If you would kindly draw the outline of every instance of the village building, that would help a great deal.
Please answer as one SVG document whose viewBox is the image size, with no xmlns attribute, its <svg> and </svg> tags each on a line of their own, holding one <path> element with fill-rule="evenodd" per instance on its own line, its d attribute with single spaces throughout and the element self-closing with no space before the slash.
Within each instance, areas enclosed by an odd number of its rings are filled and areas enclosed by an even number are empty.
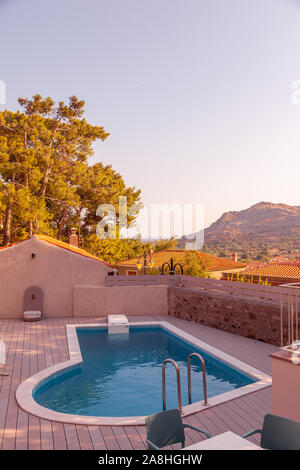
<svg viewBox="0 0 300 470">
<path fill-rule="evenodd" d="M 157 252 L 146 254 L 146 267 L 144 256 L 126 260 L 117 263 L 118 275 L 136 275 L 151 274 L 153 270 L 160 271 L 164 263 L 170 263 L 170 259 L 173 259 L 174 264 L 179 263 L 183 265 L 185 260 L 185 256 L 188 250 L 173 249 L 175 250 L 164 250 Z M 223 272 L 230 273 L 239 272 L 248 266 L 244 263 L 238 262 L 234 259 L 230 260 L 218 257 L 199 251 L 191 251 L 192 253 L 196 253 L 199 257 L 203 264 L 209 277 L 217 279 L 221 278 Z"/>
</svg>

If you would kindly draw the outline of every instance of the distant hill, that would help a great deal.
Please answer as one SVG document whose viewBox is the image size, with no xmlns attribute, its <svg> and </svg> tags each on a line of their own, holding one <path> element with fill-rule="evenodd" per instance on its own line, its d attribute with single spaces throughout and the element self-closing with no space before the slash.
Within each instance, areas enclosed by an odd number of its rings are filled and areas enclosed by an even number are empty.
<svg viewBox="0 0 300 470">
<path fill-rule="evenodd" d="M 250 255 L 254 255 L 267 246 L 268 249 L 275 250 L 282 253 L 286 253 L 300 250 L 300 206 L 292 206 L 284 204 L 275 204 L 268 202 L 261 202 L 241 211 L 232 211 L 224 213 L 219 219 L 204 230 L 204 242 L 209 251 L 216 252 L 224 251 L 228 254 L 234 251 L 241 253 L 246 252 Z"/>
</svg>

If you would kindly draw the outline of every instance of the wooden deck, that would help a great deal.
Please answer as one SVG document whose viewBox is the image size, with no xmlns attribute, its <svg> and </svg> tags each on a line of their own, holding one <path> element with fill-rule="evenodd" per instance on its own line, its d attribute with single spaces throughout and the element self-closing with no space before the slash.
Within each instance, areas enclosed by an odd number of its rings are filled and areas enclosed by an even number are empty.
<svg viewBox="0 0 300 470">
<path fill-rule="evenodd" d="M 94 323 L 101 319 L 89 318 L 58 318 L 56 319 L 44 319 L 40 322 L 26 323 L 20 320 L 0 320 L 0 338 L 6 342 L 7 352 L 7 363 L 5 369 L 0 365 L 0 370 L 9 372 L 10 376 L 0 376 L 0 449 L 5 450 L 37 449 L 82 450 L 145 449 L 145 426 L 88 426 L 67 424 L 44 420 L 23 411 L 18 405 L 15 398 L 15 390 L 23 380 L 40 370 L 68 359 L 68 352 L 65 325 L 73 323 Z M 271 411 L 271 386 L 262 390 L 214 407 L 185 418 L 185 422 L 204 428 L 214 435 L 230 430 L 240 435 L 262 425 L 264 414 Z M 227 333 L 200 325 L 171 317 L 156 317 L 128 317 L 133 321 L 167 320 L 176 326 L 227 353 L 271 375 L 269 353 L 278 350 L 274 346 Z M 190 430 L 187 434 L 186 446 L 201 440 L 201 434 Z M 258 442 L 254 436 L 252 442 Z"/>
</svg>

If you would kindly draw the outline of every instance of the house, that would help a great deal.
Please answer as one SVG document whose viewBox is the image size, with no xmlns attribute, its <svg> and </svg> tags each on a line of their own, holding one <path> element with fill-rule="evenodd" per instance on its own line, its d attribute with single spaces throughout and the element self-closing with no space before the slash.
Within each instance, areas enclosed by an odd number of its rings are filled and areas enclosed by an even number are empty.
<svg viewBox="0 0 300 470">
<path fill-rule="evenodd" d="M 288 261 L 290 262 L 275 263 L 271 263 L 258 267 L 248 268 L 237 274 L 234 274 L 230 280 L 237 281 L 237 277 L 244 276 L 244 280 L 249 280 L 254 283 L 264 282 L 268 281 L 268 284 L 274 285 L 278 285 L 288 283 L 294 283 L 300 281 L 300 263 L 298 262 Z M 222 280 L 228 280 L 228 274 L 223 271 L 222 276 Z"/>
<path fill-rule="evenodd" d="M 103 286 L 108 273 L 112 271 L 113 267 L 78 247 L 78 238 L 73 229 L 70 238 L 72 245 L 44 235 L 34 235 L 30 238 L 0 248 L 0 318 L 12 318 L 21 317 L 23 313 L 24 295 L 28 288 L 35 287 L 41 291 L 43 299 L 43 316 L 63 317 L 72 316 L 73 307 L 74 286 Z"/>
<path fill-rule="evenodd" d="M 170 263 L 170 259 L 172 258 L 174 263 L 180 263 L 184 265 L 185 255 L 189 250 L 173 249 L 175 250 L 164 250 L 148 254 L 146 258 L 146 270 L 144 267 L 144 257 L 130 259 L 122 261 L 117 264 L 118 274 L 121 275 L 135 275 L 149 273 L 156 268 L 160 272 L 162 265 L 166 262 Z M 218 279 L 220 279 L 223 272 L 230 273 L 239 272 L 247 267 L 246 263 L 236 262 L 236 261 L 218 257 L 199 251 L 191 250 L 191 252 L 196 253 L 203 263 L 211 277 Z M 140 264 L 142 265 L 141 269 L 138 269 Z M 154 263 L 153 267 L 151 263 Z"/>
</svg>

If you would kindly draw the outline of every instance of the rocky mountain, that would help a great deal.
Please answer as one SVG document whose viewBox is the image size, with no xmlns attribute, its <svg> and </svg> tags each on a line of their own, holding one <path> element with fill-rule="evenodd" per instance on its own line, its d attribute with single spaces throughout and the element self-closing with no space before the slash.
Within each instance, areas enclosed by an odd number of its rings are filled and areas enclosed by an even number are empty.
<svg viewBox="0 0 300 470">
<path fill-rule="evenodd" d="M 212 251 L 236 251 L 240 252 L 245 251 L 252 252 L 261 249 L 266 246 L 270 249 L 278 249 L 279 252 L 287 252 L 300 249 L 300 206 L 292 206 L 284 204 L 276 204 L 269 202 L 261 202 L 243 210 L 226 212 L 215 222 L 205 229 L 204 234 L 204 241 L 206 246 Z"/>
</svg>

